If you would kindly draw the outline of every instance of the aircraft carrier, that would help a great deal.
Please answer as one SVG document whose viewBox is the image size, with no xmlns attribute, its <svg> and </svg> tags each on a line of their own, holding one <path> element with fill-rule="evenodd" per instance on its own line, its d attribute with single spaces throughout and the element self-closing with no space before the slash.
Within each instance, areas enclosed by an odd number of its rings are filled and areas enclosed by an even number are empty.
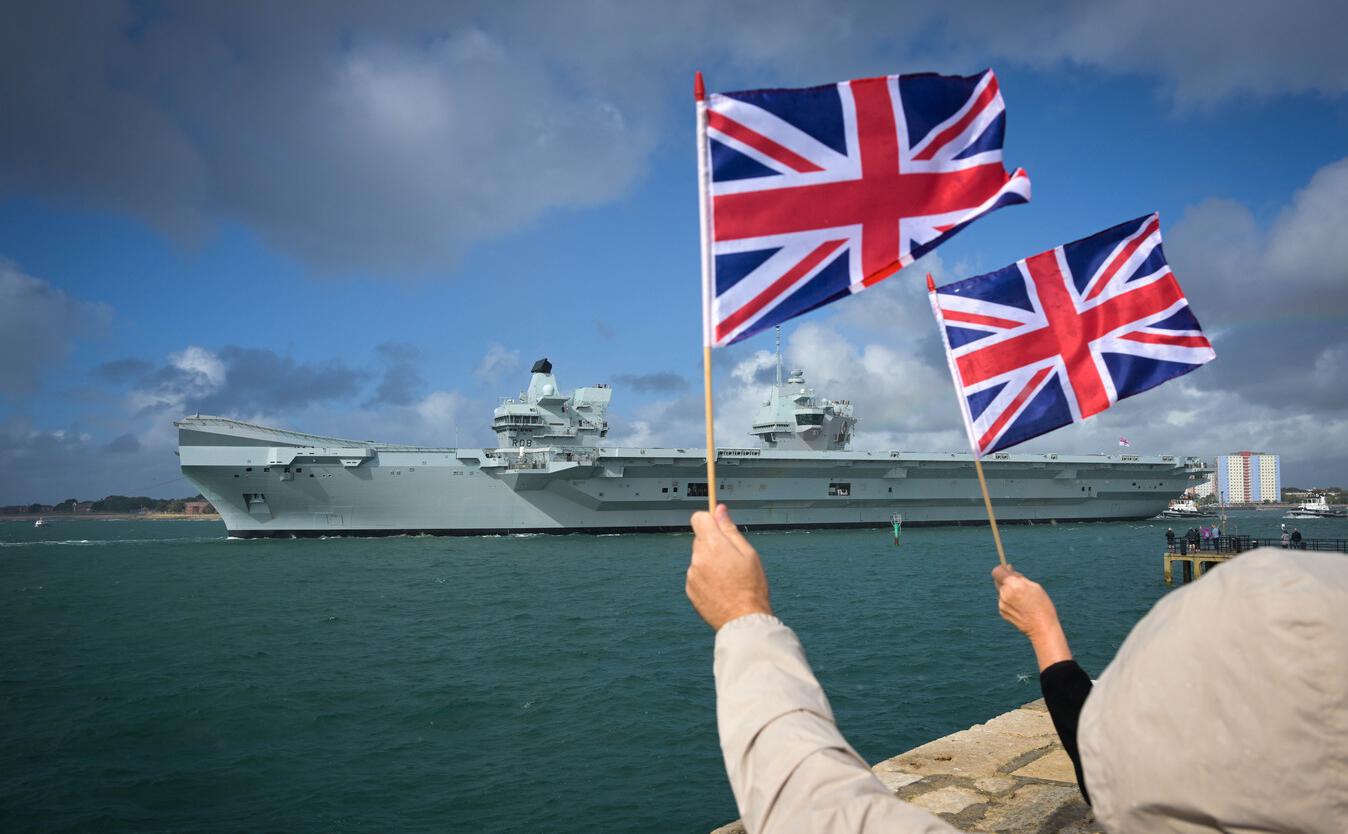
<svg viewBox="0 0 1348 834">
<path fill-rule="evenodd" d="M 563 393 L 547 358 L 534 364 L 527 390 L 496 408 L 491 425 L 499 440 L 496 448 L 438 448 L 338 439 L 201 415 L 178 420 L 181 471 L 218 510 L 232 538 L 422 534 L 457 535 L 687 531 L 690 513 L 707 505 L 704 448 L 635 448 L 606 445 L 611 388 L 601 384 Z M 857 421 L 851 402 L 818 396 L 798 369 L 783 378 L 779 360 L 776 382 L 750 428 L 755 446 L 717 449 L 717 493 L 741 525 L 758 529 L 888 527 L 899 514 L 905 525 L 983 524 L 987 520 L 970 452 L 850 451 Z M 996 453 L 983 461 L 998 520 L 1005 523 L 1147 519 L 1166 509 L 1170 500 L 1211 471 L 1198 459 L 1172 455 L 1083 455 Z"/>
</svg>

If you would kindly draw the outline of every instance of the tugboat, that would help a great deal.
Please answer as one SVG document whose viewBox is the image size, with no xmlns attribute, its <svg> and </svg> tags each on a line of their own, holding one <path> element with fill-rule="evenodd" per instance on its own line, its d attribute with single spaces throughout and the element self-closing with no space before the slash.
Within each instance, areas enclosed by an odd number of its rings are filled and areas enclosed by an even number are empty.
<svg viewBox="0 0 1348 834">
<path fill-rule="evenodd" d="M 34 523 L 34 527 L 37 528 L 48 526 L 49 523 L 43 518 L 39 517 Z"/>
<path fill-rule="evenodd" d="M 1192 499 L 1185 498 L 1171 501 L 1169 506 L 1157 517 L 1164 518 L 1204 518 L 1215 517 L 1215 513 L 1208 512 L 1200 509 Z"/>
<path fill-rule="evenodd" d="M 1327 497 L 1323 494 L 1318 494 L 1287 513 L 1283 518 L 1294 519 L 1337 518 L 1344 518 L 1347 514 L 1343 508 L 1328 505 Z"/>
</svg>

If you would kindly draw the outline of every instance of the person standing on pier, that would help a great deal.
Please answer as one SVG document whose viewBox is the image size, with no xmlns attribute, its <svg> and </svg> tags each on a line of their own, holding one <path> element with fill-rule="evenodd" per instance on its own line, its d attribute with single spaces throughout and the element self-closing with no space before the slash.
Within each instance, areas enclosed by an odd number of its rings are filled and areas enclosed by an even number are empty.
<svg viewBox="0 0 1348 834">
<path fill-rule="evenodd" d="M 1052 601 L 1044 589 L 1006 564 L 993 570 L 1000 614 L 1031 640 L 1051 717 L 1103 830 L 1116 834 L 1248 831 L 1338 833 L 1348 831 L 1348 676 L 1343 675 L 1343 658 L 1348 656 L 1348 560 L 1333 554 L 1285 554 L 1265 548 L 1250 552 L 1199 581 L 1166 596 L 1135 626 L 1097 683 L 1075 662 Z M 756 550 L 738 530 L 723 504 L 692 515 L 694 538 L 685 589 L 694 609 L 715 632 L 714 667 L 718 732 L 729 781 L 749 834 L 873 832 L 956 833 L 957 829 L 933 814 L 900 800 L 879 781 L 838 730 L 830 706 L 794 632 L 773 615 L 767 578 Z"/>
<path fill-rule="evenodd" d="M 1175 539 L 1176 537 L 1173 528 L 1168 528 L 1165 534 L 1167 545 L 1167 552 L 1174 552 L 1175 548 Z"/>
</svg>

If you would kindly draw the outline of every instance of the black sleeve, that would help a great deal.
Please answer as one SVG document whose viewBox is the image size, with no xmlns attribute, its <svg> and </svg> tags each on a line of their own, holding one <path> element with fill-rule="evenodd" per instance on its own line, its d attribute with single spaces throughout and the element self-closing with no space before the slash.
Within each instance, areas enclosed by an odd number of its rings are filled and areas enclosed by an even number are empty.
<svg viewBox="0 0 1348 834">
<path fill-rule="evenodd" d="M 1081 793 L 1089 806 L 1090 800 L 1082 770 L 1077 741 L 1078 722 L 1081 710 L 1092 688 L 1091 677 L 1073 660 L 1065 660 L 1051 665 L 1042 671 L 1040 677 L 1041 689 L 1054 726 L 1066 752 L 1072 761 Z"/>
</svg>

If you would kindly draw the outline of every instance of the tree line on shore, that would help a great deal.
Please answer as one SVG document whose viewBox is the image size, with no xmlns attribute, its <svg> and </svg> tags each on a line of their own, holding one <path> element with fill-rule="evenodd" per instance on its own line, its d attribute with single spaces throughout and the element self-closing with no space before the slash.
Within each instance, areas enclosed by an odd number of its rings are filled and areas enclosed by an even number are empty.
<svg viewBox="0 0 1348 834">
<path fill-rule="evenodd" d="M 188 502 L 205 501 L 204 497 L 199 494 L 183 498 L 157 499 L 144 496 L 130 496 L 112 495 L 96 501 L 81 501 L 71 498 L 55 505 L 35 503 L 26 505 L 12 505 L 0 507 L 0 514 L 12 515 L 16 514 L 61 513 L 108 513 L 129 514 L 155 512 L 172 513 L 184 513 Z"/>
</svg>

